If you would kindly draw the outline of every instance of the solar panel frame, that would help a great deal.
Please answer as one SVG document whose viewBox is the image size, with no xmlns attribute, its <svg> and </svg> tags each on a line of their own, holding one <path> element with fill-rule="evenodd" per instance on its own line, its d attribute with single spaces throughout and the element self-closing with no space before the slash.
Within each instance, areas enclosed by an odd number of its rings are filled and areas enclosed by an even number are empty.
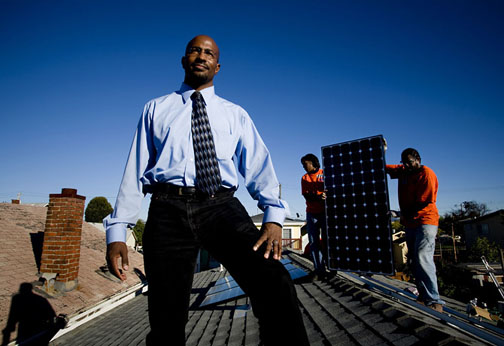
<svg viewBox="0 0 504 346">
<path fill-rule="evenodd" d="M 378 135 L 321 147 L 322 165 L 324 172 L 324 185 L 327 197 L 325 202 L 328 267 L 332 270 L 391 275 L 394 271 L 392 244 L 392 230 L 390 220 L 390 209 L 387 179 L 385 169 L 386 162 L 382 135 Z"/>
</svg>

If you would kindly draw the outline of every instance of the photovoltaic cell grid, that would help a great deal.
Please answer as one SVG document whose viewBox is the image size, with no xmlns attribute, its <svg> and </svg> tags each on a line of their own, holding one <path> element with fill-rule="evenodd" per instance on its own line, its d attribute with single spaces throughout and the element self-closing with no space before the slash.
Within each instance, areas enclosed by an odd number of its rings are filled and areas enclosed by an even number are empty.
<svg viewBox="0 0 504 346">
<path fill-rule="evenodd" d="M 322 155 L 326 195 L 326 216 L 328 241 L 328 265 L 330 269 L 338 270 L 382 274 L 393 274 L 392 232 L 390 223 L 388 189 L 385 168 L 385 161 L 382 135 L 322 147 Z"/>
</svg>

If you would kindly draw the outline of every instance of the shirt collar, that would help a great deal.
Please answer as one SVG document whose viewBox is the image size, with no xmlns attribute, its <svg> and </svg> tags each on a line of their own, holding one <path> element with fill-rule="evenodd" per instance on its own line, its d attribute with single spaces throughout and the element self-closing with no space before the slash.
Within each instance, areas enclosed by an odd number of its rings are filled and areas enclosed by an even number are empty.
<svg viewBox="0 0 504 346">
<path fill-rule="evenodd" d="M 189 101 L 191 101 L 190 98 L 192 94 L 193 94 L 195 90 L 191 87 L 184 83 L 182 83 L 182 85 L 179 91 L 182 95 L 184 102 L 185 103 Z M 214 85 L 204 89 L 200 91 L 206 103 L 208 104 L 209 100 L 215 95 Z"/>
</svg>

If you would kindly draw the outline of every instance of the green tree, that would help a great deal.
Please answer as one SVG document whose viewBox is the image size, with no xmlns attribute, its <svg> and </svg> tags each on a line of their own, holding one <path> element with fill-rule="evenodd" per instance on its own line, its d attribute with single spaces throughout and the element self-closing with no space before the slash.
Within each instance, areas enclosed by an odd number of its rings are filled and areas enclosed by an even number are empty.
<svg viewBox="0 0 504 346">
<path fill-rule="evenodd" d="M 112 207 L 105 197 L 95 197 L 89 202 L 87 207 L 85 211 L 85 222 L 102 222 L 104 218 L 108 215 L 113 211 Z"/>
<path fill-rule="evenodd" d="M 485 203 L 479 203 L 475 201 L 465 201 L 456 206 L 455 204 L 455 208 L 450 212 L 453 218 L 460 220 L 479 217 L 484 215 L 488 213 L 489 209 Z"/>
<path fill-rule="evenodd" d="M 142 240 L 143 234 L 145 227 L 145 223 L 142 219 L 138 219 L 137 223 L 136 224 L 133 229 L 133 231 L 137 240 L 138 245 L 142 245 Z"/>
<path fill-rule="evenodd" d="M 481 256 L 485 256 L 488 262 L 496 262 L 500 261 L 500 253 L 498 245 L 493 242 L 491 242 L 485 237 L 478 237 L 474 245 L 470 248 L 468 256 L 469 261 L 477 262 L 481 262 Z"/>
</svg>

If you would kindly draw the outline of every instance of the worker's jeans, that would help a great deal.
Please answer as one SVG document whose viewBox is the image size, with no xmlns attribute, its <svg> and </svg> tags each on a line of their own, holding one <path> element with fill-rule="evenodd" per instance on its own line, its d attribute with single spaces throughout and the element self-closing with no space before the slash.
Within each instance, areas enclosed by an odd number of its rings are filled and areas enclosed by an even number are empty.
<svg viewBox="0 0 504 346">
<path fill-rule="evenodd" d="M 259 320 L 260 335 L 265 345 L 308 345 L 308 340 L 299 308 L 295 289 L 289 274 L 279 261 L 264 258 L 265 243 L 255 252 L 253 246 L 259 238 L 261 234 L 252 222 L 246 211 L 238 200 L 231 196 L 208 199 L 189 197 L 175 197 L 160 193 L 155 193 L 152 198 L 143 240 L 145 267 L 148 283 L 148 305 L 151 330 L 147 337 L 147 345 L 185 345 L 185 333 L 196 258 L 200 247 L 204 247 L 217 260 L 223 264 L 250 299 L 254 314 Z"/>
<path fill-rule="evenodd" d="M 435 303 L 442 304 L 446 303 L 440 299 L 438 289 L 436 271 L 436 267 L 434 261 L 435 239 L 437 234 L 438 226 L 432 225 L 422 225 L 416 228 L 406 228 L 406 240 L 408 248 L 408 255 L 413 265 L 413 273 L 415 277 L 417 289 L 419 293 L 418 300 L 424 302 L 427 306 Z"/>
<path fill-rule="evenodd" d="M 321 234 L 323 240 L 325 240 L 325 231 L 326 233 L 325 224 L 325 213 L 314 213 L 306 212 L 307 224 L 307 231 L 309 240 L 310 252 L 315 271 L 315 273 L 321 274 L 325 274 L 325 271 L 327 263 L 326 258 L 326 254 L 320 240 Z M 323 242 L 326 247 L 326 241 Z"/>
</svg>

